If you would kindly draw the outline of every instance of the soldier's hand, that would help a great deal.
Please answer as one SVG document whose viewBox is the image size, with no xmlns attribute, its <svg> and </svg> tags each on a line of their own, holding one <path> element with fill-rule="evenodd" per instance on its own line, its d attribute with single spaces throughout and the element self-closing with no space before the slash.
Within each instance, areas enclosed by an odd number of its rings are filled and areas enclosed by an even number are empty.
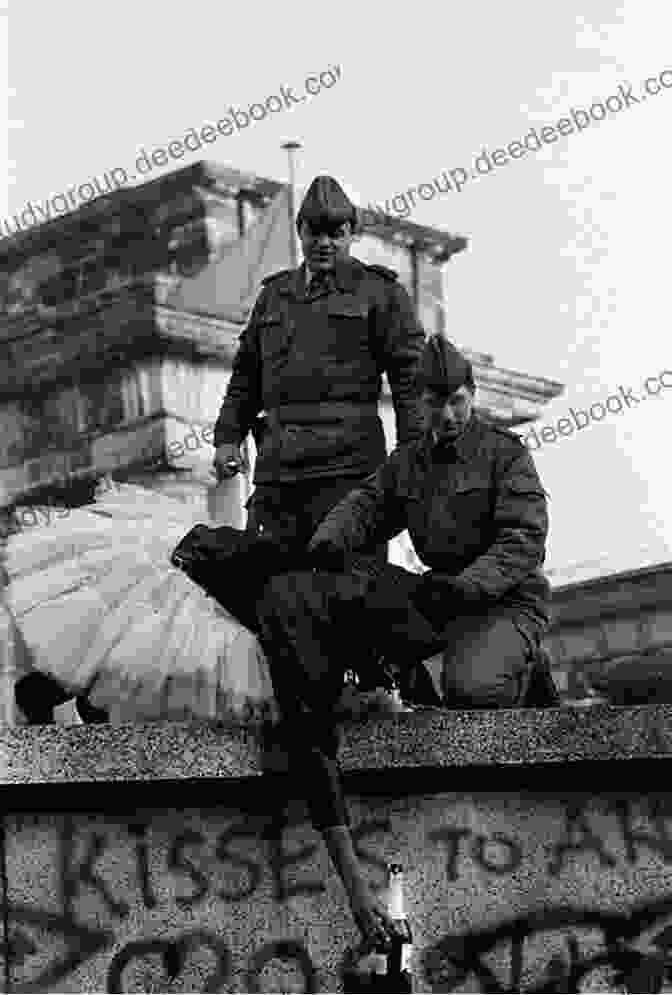
<svg viewBox="0 0 672 995">
<path fill-rule="evenodd" d="M 216 449 L 213 463 L 218 483 L 231 478 L 239 472 L 246 470 L 245 461 L 241 453 L 240 446 L 234 443 L 226 443 L 221 445 Z"/>
</svg>

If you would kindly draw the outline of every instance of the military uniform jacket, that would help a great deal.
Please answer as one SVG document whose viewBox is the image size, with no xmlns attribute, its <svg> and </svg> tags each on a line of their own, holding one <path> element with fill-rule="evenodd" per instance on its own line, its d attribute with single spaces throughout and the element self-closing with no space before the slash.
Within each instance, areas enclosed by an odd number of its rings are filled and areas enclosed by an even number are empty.
<svg viewBox="0 0 672 995">
<path fill-rule="evenodd" d="M 424 333 L 416 318 L 408 295 L 391 270 L 350 259 L 337 265 L 327 288 L 308 296 L 304 266 L 266 278 L 249 322 L 240 339 L 227 392 L 215 427 L 214 444 L 240 443 L 254 425 L 258 413 L 267 412 L 267 427 L 259 444 L 254 483 L 296 481 L 301 479 L 345 475 L 366 476 L 382 463 L 386 454 L 385 439 L 377 408 L 384 371 L 390 381 L 399 444 L 421 436 L 421 418 L 412 379 L 424 344 Z"/>
<path fill-rule="evenodd" d="M 408 528 L 419 558 L 432 569 L 457 579 L 459 586 L 485 611 L 496 602 L 506 604 L 528 616 L 543 629 L 548 625 L 549 585 L 541 570 L 544 561 L 548 522 L 546 496 L 529 451 L 514 433 L 486 426 L 474 414 L 462 435 L 453 446 L 434 445 L 430 436 L 394 450 L 385 463 L 333 509 L 318 527 L 311 543 L 326 540 L 347 551 L 356 551 L 370 541 L 383 542 Z"/>
</svg>

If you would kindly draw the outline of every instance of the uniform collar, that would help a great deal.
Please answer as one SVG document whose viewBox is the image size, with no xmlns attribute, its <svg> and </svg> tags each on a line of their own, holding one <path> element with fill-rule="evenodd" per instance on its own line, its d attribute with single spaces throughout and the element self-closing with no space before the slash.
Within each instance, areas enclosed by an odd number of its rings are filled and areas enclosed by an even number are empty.
<svg viewBox="0 0 672 995">
<path fill-rule="evenodd" d="M 350 258 L 337 262 L 334 271 L 334 278 L 336 286 L 343 292 L 350 293 L 356 290 L 361 275 L 360 271 L 363 270 L 362 264 L 357 260 Z"/>
<path fill-rule="evenodd" d="M 356 259 L 351 258 L 337 262 L 331 276 L 331 285 L 342 292 L 351 293 L 355 291 L 361 278 L 360 273 L 363 268 L 362 264 Z M 305 298 L 311 274 L 304 261 L 291 275 L 286 289 L 296 298 Z"/>
<path fill-rule="evenodd" d="M 308 278 L 308 271 L 304 262 L 298 268 L 287 274 L 289 278 L 285 284 L 281 289 L 281 293 L 288 293 L 295 297 L 304 298 L 307 292 Z"/>
<path fill-rule="evenodd" d="M 425 450 L 428 456 L 436 456 L 443 452 L 448 455 L 453 455 L 461 462 L 468 462 L 477 452 L 481 441 L 483 425 L 477 415 L 473 412 L 462 434 L 453 442 L 448 443 L 435 441 L 434 433 L 430 429 L 425 436 Z"/>
</svg>

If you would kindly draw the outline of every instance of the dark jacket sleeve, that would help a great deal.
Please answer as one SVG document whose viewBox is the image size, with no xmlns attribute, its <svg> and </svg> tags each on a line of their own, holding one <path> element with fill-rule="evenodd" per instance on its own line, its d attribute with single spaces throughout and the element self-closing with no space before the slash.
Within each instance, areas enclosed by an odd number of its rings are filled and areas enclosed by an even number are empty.
<svg viewBox="0 0 672 995">
<path fill-rule="evenodd" d="M 498 599 L 544 563 L 546 538 L 548 531 L 548 518 L 546 496 L 531 455 L 524 444 L 516 442 L 514 453 L 508 453 L 497 471 L 496 499 L 494 517 L 494 538 L 489 548 L 456 577 L 456 581 L 466 592 L 489 599 Z"/>
<path fill-rule="evenodd" d="M 395 484 L 396 474 L 394 452 L 383 464 L 336 505 L 321 522 L 311 540 L 309 549 L 325 541 L 346 553 L 356 552 L 367 546 L 387 541 L 401 532 L 406 528 L 404 508 L 397 496 Z"/>
<path fill-rule="evenodd" d="M 258 413 L 262 410 L 261 387 L 261 360 L 258 330 L 258 320 L 264 309 L 263 299 L 266 294 L 263 290 L 256 303 L 249 321 L 239 338 L 239 345 L 234 359 L 232 373 L 214 430 L 213 440 L 215 448 L 224 443 L 240 444 L 249 432 Z"/>
<path fill-rule="evenodd" d="M 375 331 L 379 361 L 389 381 L 395 413 L 397 445 L 403 445 L 423 435 L 419 403 L 414 385 L 414 376 L 425 342 L 424 332 L 415 315 L 412 303 L 406 290 L 399 283 L 386 281 L 384 291 L 375 315 L 376 327 Z"/>
</svg>

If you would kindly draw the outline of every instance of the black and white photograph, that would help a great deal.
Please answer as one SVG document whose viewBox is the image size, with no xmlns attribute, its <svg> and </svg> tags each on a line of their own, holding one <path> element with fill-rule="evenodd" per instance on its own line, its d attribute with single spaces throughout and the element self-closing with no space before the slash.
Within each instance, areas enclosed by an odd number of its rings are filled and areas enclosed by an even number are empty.
<svg viewBox="0 0 672 995">
<path fill-rule="evenodd" d="M 3 993 L 672 992 L 672 481 L 665 440 L 672 416 L 668 270 L 672 224 L 672 12 L 658 0 L 603 0 L 395 6 L 379 2 L 234 6 L 201 0 L 171 5 L 152 0 L 2 0 L 0 26 L 6 64 L 4 172 L 0 172 L 0 985 Z"/>
</svg>

